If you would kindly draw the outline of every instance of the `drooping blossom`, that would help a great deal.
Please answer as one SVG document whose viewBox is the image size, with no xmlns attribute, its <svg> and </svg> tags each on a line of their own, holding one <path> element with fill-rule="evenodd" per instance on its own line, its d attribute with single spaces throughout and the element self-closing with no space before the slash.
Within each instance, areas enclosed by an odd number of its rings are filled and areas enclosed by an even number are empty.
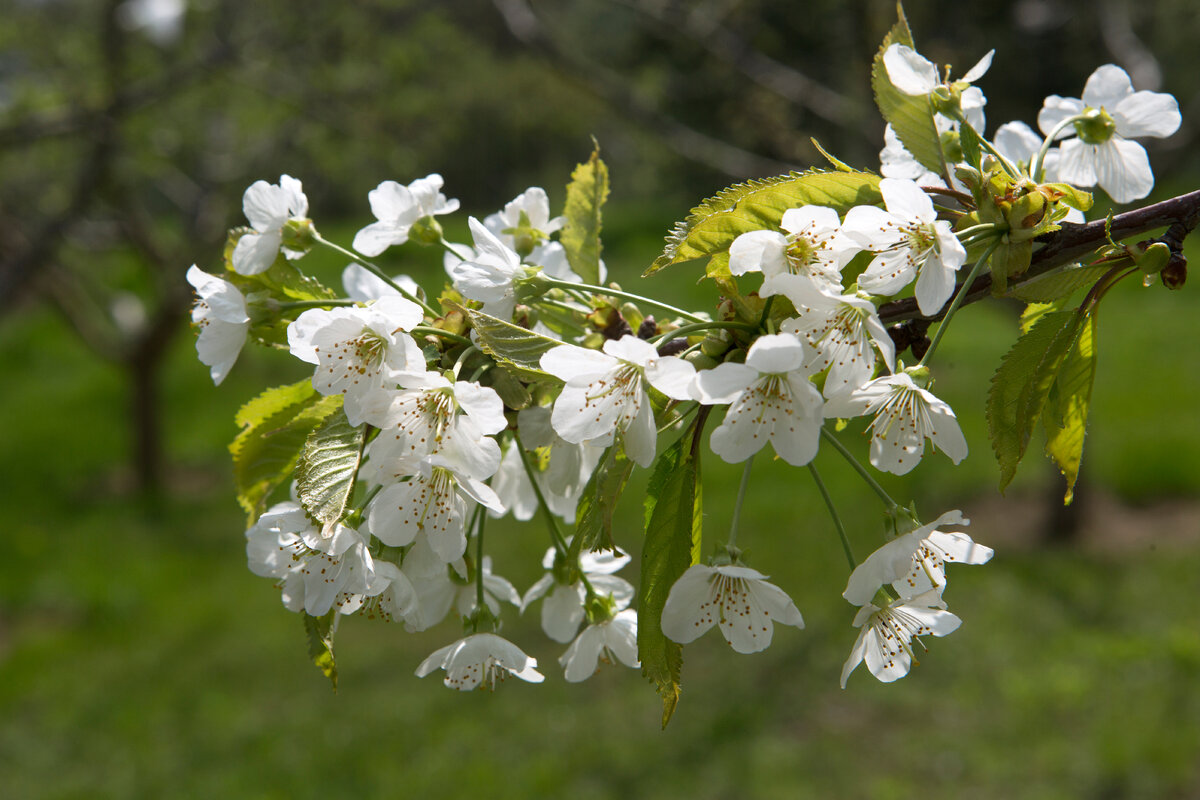
<svg viewBox="0 0 1200 800">
<path fill-rule="evenodd" d="M 196 346 L 199 360 L 210 368 L 210 374 L 214 384 L 220 384 L 228 374 L 244 346 L 251 323 L 244 296 L 238 288 L 229 282 L 205 272 L 194 265 L 187 271 L 187 280 L 196 289 L 197 299 L 192 310 L 192 322 L 199 330 Z"/>
<path fill-rule="evenodd" d="M 631 668 L 639 667 L 637 640 L 637 613 L 630 609 L 623 609 L 609 618 L 588 626 L 578 636 L 559 660 L 564 670 L 566 680 L 570 682 L 581 682 L 595 673 L 601 660 L 607 663 L 620 662 Z"/>
<path fill-rule="evenodd" d="M 384 181 L 367 194 L 372 212 L 378 221 L 359 230 L 355 236 L 352 245 L 356 251 L 370 257 L 380 255 L 389 247 L 405 243 L 414 224 L 423 218 L 454 212 L 459 208 L 459 200 L 449 199 L 440 191 L 444 182 L 441 175 L 435 173 L 414 181 L 406 186 L 393 181 Z"/>
<path fill-rule="evenodd" d="M 438 669 L 445 669 L 444 684 L 449 688 L 466 691 L 478 688 L 493 690 L 497 683 L 512 675 L 530 683 L 541 683 L 545 677 L 536 670 L 537 661 L 523 652 L 516 645 L 492 633 L 475 633 L 436 651 L 420 664 L 416 671 L 417 677 L 423 677 Z"/>
<path fill-rule="evenodd" d="M 915 656 L 912 642 L 925 649 L 919 637 L 929 635 L 941 637 L 957 630 L 961 623 L 960 618 L 947 611 L 937 592 L 931 591 L 914 598 L 894 600 L 882 608 L 868 602 L 860 608 L 853 623 L 861 632 L 843 668 L 840 685 L 845 688 L 849 676 L 857 666 L 865 661 L 869 671 L 881 682 L 892 682 L 907 675 L 914 663 L 919 663 Z"/>
<path fill-rule="evenodd" d="M 747 567 L 732 565 L 711 566 L 698 564 L 689 568 L 671 588 L 661 618 L 662 631 L 670 639 L 681 644 L 692 642 L 714 625 L 718 625 L 729 644 L 739 653 L 753 653 L 765 649 L 772 641 L 774 624 L 785 624 L 803 628 L 804 624 L 801 614 L 783 590 L 766 580 L 767 576 Z"/>
</svg>

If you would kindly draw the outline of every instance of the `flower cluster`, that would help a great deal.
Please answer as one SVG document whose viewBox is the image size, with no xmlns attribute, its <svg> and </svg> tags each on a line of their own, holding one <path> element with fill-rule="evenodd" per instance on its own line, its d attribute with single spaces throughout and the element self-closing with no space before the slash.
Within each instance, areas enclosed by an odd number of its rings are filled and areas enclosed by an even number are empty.
<svg viewBox="0 0 1200 800">
<path fill-rule="evenodd" d="M 687 241 L 695 216 L 669 239 L 666 262 L 686 261 L 704 248 L 723 296 L 711 314 L 687 312 L 608 283 L 596 231 L 603 193 L 571 186 L 563 216 L 552 216 L 548 192 L 532 186 L 491 215 L 458 222 L 471 242 L 449 242 L 441 221 L 458 210 L 440 175 L 378 185 L 366 198 L 375 221 L 358 230 L 350 250 L 323 239 L 308 216 L 308 201 L 295 178 L 251 184 L 242 202 L 250 227 L 232 230 L 223 278 L 191 267 L 198 355 L 217 384 L 227 377 L 247 340 L 285 350 L 304 368 L 304 380 L 267 392 L 242 408 L 234 447 L 240 502 L 250 511 L 245 550 L 251 571 L 275 581 L 286 609 L 320 620 L 356 615 L 424 631 L 454 616 L 467 633 L 419 663 L 418 676 L 442 670 L 449 688 L 491 688 L 508 676 L 541 683 L 538 661 L 498 634 L 504 614 L 538 608 L 542 630 L 558 646 L 565 680 L 584 681 L 606 663 L 669 672 L 640 660 L 694 641 L 715 625 L 735 652 L 752 654 L 770 646 L 776 624 L 804 628 L 802 613 L 785 591 L 749 565 L 736 543 L 740 493 L 728 539 L 700 564 L 699 455 L 704 438 L 719 459 L 744 466 L 743 493 L 753 458 L 767 447 L 783 463 L 811 468 L 853 567 L 844 593 L 859 632 L 840 682 L 862 663 L 882 682 L 908 674 L 924 636 L 945 636 L 961 624 L 944 602 L 947 563 L 983 564 L 993 553 L 958 529 L 968 523 L 957 510 L 926 524 L 890 498 L 874 474 L 904 475 L 917 467 L 930 445 L 958 464 L 969 449 L 953 409 L 933 393 L 931 357 L 976 276 L 988 267 L 995 287 L 1026 269 L 1034 239 L 1091 203 L 1083 189 L 1097 184 L 1120 203 L 1146 196 L 1153 183 L 1145 153 L 1131 137 L 1168 135 L 1180 125 L 1178 108 L 1171 96 L 1133 90 L 1125 73 L 1110 65 L 1096 70 L 1079 100 L 1050 97 L 1037 120 L 1045 138 L 1014 122 L 983 139 L 985 96 L 975 85 L 992 65 L 992 52 L 955 81 L 911 48 L 896 43 L 878 57 L 893 93 L 928 111 L 928 141 L 909 152 L 914 130 L 889 125 L 881 172 L 796 173 L 751 214 L 707 206 L 723 223 Z M 824 446 L 845 458 L 886 505 L 887 541 L 859 564 L 813 463 Z M 537 582 L 523 593 L 494 570 L 484 533 L 489 520 L 508 516 L 542 526 L 550 541 Z M 631 560 L 614 539 L 613 508 L 634 465 L 655 470 L 647 490 L 647 538 L 641 593 L 619 573 Z M 369 260 L 408 244 L 442 248 L 447 283 L 435 294 Z M 317 246 L 346 257 L 342 295 L 301 272 L 295 261 Z M 940 323 L 922 348 L 885 326 L 880 308 L 902 298 L 925 325 Z M 836 431 L 862 432 L 868 469 Z M 596 157 L 576 170 L 593 186 L 607 178 Z M 639 613 L 659 616 L 639 630 Z"/>
</svg>

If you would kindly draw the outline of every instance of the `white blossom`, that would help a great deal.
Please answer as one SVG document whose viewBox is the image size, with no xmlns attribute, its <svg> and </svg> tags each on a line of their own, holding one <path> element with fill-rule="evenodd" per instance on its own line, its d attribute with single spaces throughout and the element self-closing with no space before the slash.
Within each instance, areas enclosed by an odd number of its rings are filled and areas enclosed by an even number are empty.
<svg viewBox="0 0 1200 800">
<path fill-rule="evenodd" d="M 711 566 L 697 564 L 689 568 L 671 588 L 661 618 L 662 631 L 670 639 L 681 644 L 689 643 L 699 637 L 715 624 L 719 624 L 723 635 L 734 650 L 740 653 L 760 652 L 772 642 L 774 623 L 804 627 L 802 616 L 790 598 L 778 587 L 766 581 L 767 576 L 749 568 L 733 565 Z"/>
<path fill-rule="evenodd" d="M 434 173 L 404 186 L 394 181 L 384 181 L 367 194 L 372 212 L 378 221 L 369 225 L 358 231 L 352 243 L 355 250 L 367 256 L 376 256 L 384 252 L 388 247 L 405 243 L 408 239 L 410 230 L 417 221 L 423 218 L 452 212 L 458 209 L 459 201 L 455 199 L 448 200 L 440 190 L 443 184 L 441 175 Z"/>
<path fill-rule="evenodd" d="M 1061 154 L 1057 166 L 1058 180 L 1080 187 L 1099 186 L 1118 203 L 1126 203 L 1146 197 L 1153 188 L 1154 178 L 1145 149 L 1131 139 L 1143 137 L 1163 138 L 1172 135 L 1182 123 L 1177 100 L 1170 94 L 1145 91 L 1135 92 L 1128 74 L 1118 66 L 1107 64 L 1096 69 L 1088 79 L 1081 98 L 1047 97 L 1038 118 L 1038 126 L 1047 137 L 1069 118 L 1080 117 L 1074 124 L 1059 132 L 1056 138 L 1071 137 L 1060 145 Z"/>
<path fill-rule="evenodd" d="M 853 623 L 861 632 L 843 668 L 840 685 L 845 688 L 849 676 L 860 663 L 866 662 L 868 670 L 881 682 L 891 682 L 907 675 L 916 660 L 912 644 L 914 640 L 924 649 L 924 645 L 918 637 L 928 635 L 942 637 L 958 629 L 961 619 L 949 612 L 937 593 L 932 591 L 911 599 L 898 598 L 882 609 L 869 602 L 860 608 Z"/>
<path fill-rule="evenodd" d="M 205 272 L 194 265 L 187 271 L 187 280 L 196 289 L 197 299 L 192 311 L 192 321 L 199 329 L 196 345 L 199 360 L 210 368 L 210 374 L 214 384 L 220 384 L 228 374 L 244 346 L 251 323 L 244 296 L 236 286 L 229 282 Z"/>
<path fill-rule="evenodd" d="M 767 230 L 752 231 L 739 235 L 730 246 L 729 270 L 734 275 L 741 275 L 751 272 L 762 272 L 765 278 L 787 273 L 805 275 L 816 281 L 826 283 L 841 290 L 840 271 L 851 254 L 839 232 L 841 223 L 836 211 L 827 207 L 808 205 L 784 211 L 780 225 L 783 232 Z"/>
<path fill-rule="evenodd" d="M 626 455 L 640 466 L 649 466 L 655 456 L 656 432 L 652 407 L 646 387 L 647 382 L 669 397 L 679 400 L 690 399 L 690 384 L 696 372 L 691 364 L 673 356 L 660 357 L 653 345 L 632 335 L 625 335 L 622 339 L 605 341 L 602 352 L 569 345 L 558 346 L 544 353 L 539 361 L 542 369 L 565 381 L 565 386 L 554 404 L 551 420 L 555 431 L 567 442 L 607 445 L 617 433 L 621 433 Z"/>
<path fill-rule="evenodd" d="M 503 680 L 510 674 L 528 682 L 541 683 L 545 677 L 536 670 L 537 660 L 528 656 L 514 644 L 492 633 L 478 633 L 466 637 L 436 651 L 417 667 L 416 675 L 421 678 L 438 669 L 445 669 L 444 684 L 450 688 L 466 691 L 478 688 L 494 689 L 497 682 Z"/>
<path fill-rule="evenodd" d="M 884 178 L 879 182 L 886 210 L 873 206 L 856 206 L 847 213 L 841 232 L 861 248 L 878 254 L 858 279 L 860 288 L 876 294 L 893 295 L 916 279 L 915 293 L 919 308 L 926 315 L 936 314 L 951 296 L 955 285 L 955 275 L 966 259 L 966 251 L 955 235 L 949 221 L 938 220 L 930 197 L 912 181 Z"/>
<path fill-rule="evenodd" d="M 521 596 L 510 581 L 492 572 L 492 560 L 490 556 L 484 556 L 482 566 L 483 599 L 486 606 L 494 617 L 500 616 L 500 602 L 507 602 L 519 608 L 521 604 Z M 478 591 L 476 584 L 472 581 L 458 587 L 455 604 L 456 610 L 464 617 L 469 616 L 476 607 Z"/>
<path fill-rule="evenodd" d="M 803 342 L 792 333 L 760 336 L 749 349 L 744 364 L 726 362 L 697 374 L 694 385 L 695 398 L 706 405 L 729 404 L 724 420 L 711 436 L 710 444 L 714 452 L 729 463 L 738 463 L 756 454 L 769 440 L 778 456 L 793 466 L 808 464 L 818 451 L 824 398 L 809 379 Z"/>
<path fill-rule="evenodd" d="M 888 542 L 869 555 L 850 575 L 843 597 L 854 605 L 863 606 L 871 602 L 880 588 L 889 583 L 902 599 L 910 599 L 934 591 L 940 596 L 946 586 L 945 563 L 986 564 L 993 555 L 993 549 L 976 543 L 962 531 L 939 531 L 939 527 L 970 524 L 957 509 L 944 514 L 934 521 Z"/>
<path fill-rule="evenodd" d="M 423 318 L 423 311 L 418 305 L 398 295 L 384 296 L 365 307 L 343 307 L 307 310 L 288 326 L 288 340 L 292 354 L 303 361 L 317 365 L 312 381 L 315 389 L 324 395 L 341 394 L 345 396 L 345 411 L 351 425 L 360 425 L 368 415 L 368 409 L 387 400 L 383 390 L 399 373 L 425 370 L 424 356 L 419 346 L 405 331 L 419 325 Z"/>
<path fill-rule="evenodd" d="M 827 370 L 822 394 L 830 397 L 861 385 L 873 377 L 879 360 L 890 370 L 894 367 L 894 344 L 878 317 L 874 304 L 867 297 L 833 292 L 799 276 L 781 275 L 764 284 L 763 294 L 784 294 L 793 304 L 798 316 L 781 324 L 782 332 L 797 334 L 805 340 L 812 350 L 804 366 L 813 375 Z"/>
<path fill-rule="evenodd" d="M 877 378 L 843 395 L 831 398 L 823 410 L 826 418 L 846 418 L 875 415 L 871 425 L 870 463 L 878 469 L 898 475 L 906 474 L 919 462 L 924 453 L 927 438 L 956 464 L 967 456 L 968 446 L 954 413 L 950 406 L 914 382 L 910 374 L 902 373 Z"/>
<path fill-rule="evenodd" d="M 573 583 L 558 582 L 563 571 L 556 548 L 552 547 L 547 550 L 542 563 L 547 572 L 523 596 L 521 606 L 522 612 L 538 599 L 544 598 L 541 611 L 541 622 L 543 630 L 551 639 L 564 643 L 571 641 L 585 615 L 586 588 L 581 578 Z M 579 570 L 599 596 L 610 597 L 616 610 L 624 609 L 631 603 L 634 593 L 633 585 L 613 574 L 629 562 L 629 555 L 619 550 L 580 553 Z"/>
<path fill-rule="evenodd" d="M 243 197 L 243 210 L 253 230 L 243 234 L 238 240 L 231 257 L 233 270 L 245 276 L 265 272 L 274 262 L 283 243 L 283 229 L 290 221 L 307 219 L 308 201 L 302 190 L 301 181 L 283 174 L 278 185 L 259 180 L 247 189 Z M 304 253 L 285 249 L 284 254 L 289 258 L 299 258 Z"/>
<path fill-rule="evenodd" d="M 980 79 L 990 68 L 995 50 L 990 51 L 961 78 L 956 81 L 941 80 L 936 66 L 911 48 L 902 44 L 891 44 L 883 54 L 883 63 L 892 84 L 903 93 L 914 96 L 929 95 L 941 87 L 963 87 Z"/>
<path fill-rule="evenodd" d="M 449 271 L 455 289 L 467 298 L 483 302 L 483 312 L 505 320 L 511 319 L 516 302 L 516 286 L 518 281 L 536 272 L 535 268 L 523 266 L 519 255 L 503 243 L 475 218 L 470 216 L 469 224 L 475 242 L 474 255 L 450 266 Z"/>
<path fill-rule="evenodd" d="M 631 668 L 639 667 L 637 640 L 637 612 L 626 609 L 603 621 L 590 625 L 582 631 L 559 660 L 560 665 L 564 668 L 566 681 L 581 682 L 595 673 L 601 660 L 607 663 L 620 662 Z"/>
</svg>

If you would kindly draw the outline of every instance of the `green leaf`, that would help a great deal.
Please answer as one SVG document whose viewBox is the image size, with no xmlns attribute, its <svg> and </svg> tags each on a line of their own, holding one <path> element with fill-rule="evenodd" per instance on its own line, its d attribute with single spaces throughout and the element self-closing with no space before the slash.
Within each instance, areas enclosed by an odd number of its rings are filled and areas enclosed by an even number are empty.
<svg viewBox="0 0 1200 800">
<path fill-rule="evenodd" d="M 1013 297 L 1028 303 L 1049 303 L 1067 297 L 1083 287 L 1092 285 L 1110 269 L 1111 265 L 1087 266 L 1073 264 L 1059 270 L 1043 275 L 1014 287 L 1009 291 L 1007 296 Z"/>
<path fill-rule="evenodd" d="M 613 514 L 633 467 L 620 446 L 614 445 L 607 448 L 599 464 L 592 474 L 579 500 L 576 516 L 576 532 L 570 546 L 571 563 L 575 563 L 579 553 L 599 549 L 613 549 L 615 545 L 612 533 Z"/>
<path fill-rule="evenodd" d="M 315 617 L 302 612 L 308 643 L 308 655 L 313 662 L 331 682 L 333 690 L 336 694 L 337 686 L 337 671 L 333 648 L 333 640 L 337 610 L 332 608 L 328 613 L 320 617 Z"/>
<path fill-rule="evenodd" d="M 234 419 L 242 428 L 229 447 L 233 460 L 233 469 L 238 501 L 247 512 L 251 523 L 261 513 L 270 494 L 278 486 L 291 478 L 293 469 L 309 435 L 324 419 L 340 409 L 342 400 L 340 396 L 322 397 L 312 388 L 311 381 L 307 379 L 295 384 L 270 389 L 244 405 Z"/>
<path fill-rule="evenodd" d="M 304 508 L 313 519 L 327 525 L 341 520 L 353 494 L 362 455 L 366 425 L 351 426 L 344 413 L 332 414 L 307 437 L 296 471 L 298 496 Z"/>
<path fill-rule="evenodd" d="M 879 176 L 863 172 L 813 170 L 802 173 L 795 172 L 766 179 L 755 179 L 729 187 L 695 207 L 684 222 L 679 222 L 668 236 L 665 250 L 642 275 L 648 276 L 672 264 L 723 254 L 740 234 L 759 229 L 777 229 L 785 210 L 806 205 L 818 205 L 832 208 L 843 214 L 853 206 L 878 204 L 883 201 L 878 189 Z"/>
<path fill-rule="evenodd" d="M 477 335 L 480 348 L 498 362 L 512 369 L 517 376 L 527 381 L 556 380 L 540 368 L 540 358 L 545 352 L 563 344 L 563 342 L 544 336 L 476 310 L 463 307 L 462 311 L 468 318 Z"/>
<path fill-rule="evenodd" d="M 945 176 L 946 168 L 940 139 L 934 120 L 934 112 L 928 96 L 914 96 L 903 93 L 892 84 L 883 61 L 883 54 L 891 44 L 903 44 L 916 49 L 902 8 L 897 4 L 898 21 L 883 41 L 872 66 L 871 83 L 877 105 L 884 119 L 889 123 L 904 146 L 921 164 L 934 173 Z"/>
<path fill-rule="evenodd" d="M 1050 405 L 1042 419 L 1047 437 L 1046 452 L 1057 464 L 1065 479 L 1067 486 L 1063 505 L 1070 505 L 1081 462 L 1091 395 L 1095 377 L 1097 354 L 1096 347 L 1097 319 L 1090 315 L 1082 326 L 1075 344 L 1061 367 L 1053 388 Z"/>
<path fill-rule="evenodd" d="M 1026 450 L 1032 430 L 1042 415 L 1049 393 L 1078 337 L 1081 326 L 1079 314 L 1074 310 L 1045 313 L 1005 356 L 993 378 L 987 401 L 987 414 L 990 438 L 1001 470 L 1000 490 L 1004 489 L 1011 481 Z"/>
<path fill-rule="evenodd" d="M 601 231 L 601 212 L 609 192 L 608 168 L 599 156 L 599 145 L 595 149 L 587 162 L 576 165 L 567 188 L 567 198 L 564 211 L 566 222 L 560 236 L 560 241 L 564 248 L 571 268 L 585 283 L 595 285 L 600 281 Z"/>
<path fill-rule="evenodd" d="M 226 268 L 225 278 L 246 292 L 267 291 L 273 298 L 284 301 L 305 301 L 337 299 L 338 293 L 324 286 L 317 280 L 305 274 L 280 251 L 269 269 L 254 275 L 243 275 L 232 269 L 232 253 L 241 235 L 254 232 L 249 228 L 236 228 L 229 232 L 224 252 L 224 261 Z"/>
<path fill-rule="evenodd" d="M 699 561 L 702 519 L 698 463 L 683 448 L 693 437 L 685 435 L 658 457 L 648 484 L 645 505 L 646 532 L 641 564 L 642 583 L 639 592 L 638 650 L 644 676 L 653 682 L 663 701 L 663 727 L 669 722 L 679 699 L 682 662 L 682 646 L 666 638 L 661 628 L 661 615 L 671 588 L 688 568 Z"/>
<path fill-rule="evenodd" d="M 960 124 L 959 138 L 965 161 L 971 166 L 977 169 L 981 169 L 982 147 L 978 133 L 973 129 L 971 125 L 964 121 Z"/>
</svg>

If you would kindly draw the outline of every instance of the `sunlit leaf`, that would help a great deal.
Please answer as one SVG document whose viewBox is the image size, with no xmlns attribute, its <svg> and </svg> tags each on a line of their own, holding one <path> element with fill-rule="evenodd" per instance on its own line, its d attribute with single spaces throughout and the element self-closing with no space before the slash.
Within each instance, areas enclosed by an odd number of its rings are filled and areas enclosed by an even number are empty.
<svg viewBox="0 0 1200 800">
<path fill-rule="evenodd" d="M 351 426 L 343 413 L 330 416 L 308 436 L 296 469 L 297 493 L 304 508 L 311 517 L 320 523 L 331 523 L 342 519 L 352 497 L 362 455 L 366 425 Z"/>
<path fill-rule="evenodd" d="M 320 617 L 314 617 L 302 611 L 308 644 L 308 653 L 311 660 L 331 682 L 335 694 L 337 689 L 337 670 L 333 648 L 333 641 L 337 608 Z"/>
<path fill-rule="evenodd" d="M 1058 374 L 1043 420 L 1047 437 L 1046 452 L 1057 464 L 1066 481 L 1064 504 L 1071 504 L 1081 462 L 1091 395 L 1095 376 L 1097 355 L 1096 346 L 1097 320 L 1091 315 L 1082 325 L 1074 346 L 1065 360 Z"/>
<path fill-rule="evenodd" d="M 608 168 L 599 156 L 598 145 L 587 161 L 576 166 L 567 189 L 567 197 L 564 212 L 566 223 L 560 235 L 560 241 L 563 246 L 572 270 L 586 283 L 596 285 L 600 279 L 601 237 L 602 208 L 609 192 Z"/>
<path fill-rule="evenodd" d="M 511 368 L 519 377 L 531 381 L 553 379 L 549 374 L 541 370 L 540 359 L 545 352 L 564 343 L 550 338 L 476 310 L 462 308 L 477 335 L 480 348 L 497 361 Z"/>
<path fill-rule="evenodd" d="M 884 119 L 889 123 L 904 146 L 925 168 L 939 175 L 945 175 L 946 169 L 940 138 L 934 120 L 934 112 L 928 96 L 914 96 L 906 94 L 895 87 L 890 80 L 883 59 L 883 54 L 891 44 L 901 44 L 914 47 L 912 36 L 901 6 L 897 4 L 898 21 L 883 41 L 872 66 L 871 83 L 876 103 Z"/>
</svg>

